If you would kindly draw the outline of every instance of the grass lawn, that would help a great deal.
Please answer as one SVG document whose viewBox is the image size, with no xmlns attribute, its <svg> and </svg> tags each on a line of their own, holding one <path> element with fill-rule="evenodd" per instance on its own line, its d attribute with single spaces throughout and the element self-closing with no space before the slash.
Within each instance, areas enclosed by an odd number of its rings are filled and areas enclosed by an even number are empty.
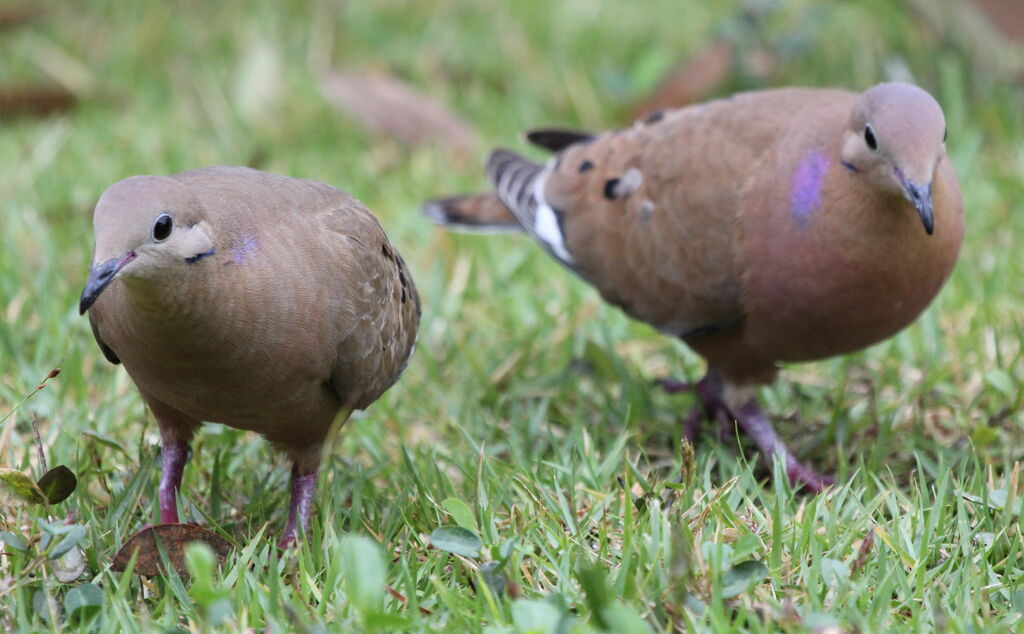
<svg viewBox="0 0 1024 634">
<path fill-rule="evenodd" d="M 55 81 L 79 94 L 77 107 L 59 116 L 0 120 L 0 416 L 6 415 L 57 365 L 63 371 L 0 425 L 0 466 L 42 475 L 33 416 L 49 466 L 67 464 L 79 477 L 77 491 L 58 506 L 0 506 L 0 629 L 18 631 L 435 631 L 456 632 L 829 631 L 1013 631 L 1024 622 L 1024 544 L 1020 530 L 1024 329 L 1024 183 L 1024 95 L 944 43 L 895 0 L 768 7 L 755 26 L 736 15 L 739 3 L 434 1 L 139 3 L 55 1 L 29 25 L 0 31 L 0 85 Z M 942 102 L 967 209 L 967 233 L 958 268 L 937 301 L 916 324 L 888 342 L 846 358 L 790 367 L 760 397 L 800 457 L 837 475 L 842 484 L 823 496 L 797 496 L 732 440 L 704 439 L 694 450 L 680 445 L 680 420 L 694 401 L 651 389 L 656 377 L 698 378 L 704 369 L 697 355 L 610 307 L 523 237 L 454 235 L 434 228 L 416 212 L 423 199 L 483 187 L 482 160 L 492 144 L 524 149 L 521 130 L 550 124 L 589 128 L 616 127 L 677 61 L 719 37 L 749 41 L 753 34 L 781 60 L 769 79 L 738 71 L 722 91 L 788 84 L 861 87 L 908 73 Z M 183 487 L 185 515 L 226 535 L 237 547 L 218 570 L 201 551 L 191 551 L 192 578 L 133 576 L 109 571 L 110 560 L 129 535 L 157 519 L 158 432 L 124 370 L 106 363 L 76 305 L 92 250 L 91 210 L 101 191 L 123 177 L 225 163 L 321 180 L 350 191 L 377 213 L 414 274 L 425 303 L 418 350 L 403 379 L 369 410 L 352 419 L 322 471 L 310 535 L 294 557 L 280 557 L 274 542 L 285 521 L 289 465 L 257 436 L 210 424 L 197 437 Z M 360 128 L 321 96 L 318 77 L 331 66 L 388 71 L 451 107 L 475 127 L 481 144 L 468 158 L 440 145 L 413 149 Z M 84 555 L 85 571 L 77 581 L 61 583 L 51 556 L 65 539 Z"/>
</svg>

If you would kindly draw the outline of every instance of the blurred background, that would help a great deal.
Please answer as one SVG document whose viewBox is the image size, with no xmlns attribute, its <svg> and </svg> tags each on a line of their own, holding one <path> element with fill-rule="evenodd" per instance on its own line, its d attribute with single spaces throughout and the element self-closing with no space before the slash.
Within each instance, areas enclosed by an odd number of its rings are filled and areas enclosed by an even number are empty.
<svg viewBox="0 0 1024 634">
<path fill-rule="evenodd" d="M 348 430 L 328 489 L 348 500 L 360 490 L 365 508 L 345 511 L 347 531 L 369 526 L 388 540 L 412 529 L 392 522 L 396 501 L 381 491 L 412 486 L 406 463 L 442 465 L 457 492 L 485 453 L 514 470 L 555 459 L 572 443 L 620 461 L 624 451 L 655 471 L 677 461 L 678 419 L 690 403 L 648 390 L 654 377 L 699 377 L 700 359 L 608 306 L 524 238 L 452 235 L 433 228 L 417 210 L 427 198 L 484 188 L 482 165 L 488 149 L 498 144 L 528 152 L 521 131 L 542 125 L 599 129 L 622 126 L 651 109 L 679 106 L 743 90 L 792 85 L 862 89 L 884 80 L 912 81 L 932 92 L 946 110 L 948 147 L 963 187 L 968 229 L 958 269 L 937 302 L 911 330 L 861 355 L 791 368 L 765 396 L 767 409 L 786 418 L 780 429 L 800 455 L 844 478 L 860 467 L 896 485 L 965 456 L 1001 473 L 1021 455 L 1024 312 L 1024 181 L 1024 7 L 1019 0 L 724 0 L 720 2 L 548 0 L 440 0 L 155 2 L 0 1 L 0 413 L 5 416 L 58 364 L 64 371 L 0 427 L 0 464 L 27 471 L 38 468 L 31 417 L 52 460 L 73 465 L 82 481 L 73 513 L 104 516 L 90 551 L 97 569 L 111 547 L 149 518 L 156 433 L 125 373 L 105 363 L 76 307 L 92 249 L 91 209 L 106 186 L 135 173 L 165 174 L 207 165 L 238 164 L 329 183 L 355 194 L 377 214 L 413 272 L 425 302 L 418 355 L 399 384 Z M 195 449 L 235 478 L 238 499 L 223 499 L 210 460 L 194 461 L 187 476 L 198 502 L 231 521 L 279 522 L 287 469 L 268 474 L 266 464 L 283 464 L 265 444 L 238 432 L 208 425 Z M 143 466 L 147 494 L 108 512 Z M 710 464 L 732 464 L 736 454 L 719 450 Z"/>
</svg>

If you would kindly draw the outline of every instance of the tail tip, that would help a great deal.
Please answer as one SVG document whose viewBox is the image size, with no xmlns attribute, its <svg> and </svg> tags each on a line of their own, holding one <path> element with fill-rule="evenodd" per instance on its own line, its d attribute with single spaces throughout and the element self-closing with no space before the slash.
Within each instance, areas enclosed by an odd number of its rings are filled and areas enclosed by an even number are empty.
<svg viewBox="0 0 1024 634">
<path fill-rule="evenodd" d="M 421 207 L 420 211 L 422 215 L 432 222 L 438 225 L 446 225 L 452 222 L 447 205 L 448 199 L 436 199 L 425 202 Z"/>
</svg>

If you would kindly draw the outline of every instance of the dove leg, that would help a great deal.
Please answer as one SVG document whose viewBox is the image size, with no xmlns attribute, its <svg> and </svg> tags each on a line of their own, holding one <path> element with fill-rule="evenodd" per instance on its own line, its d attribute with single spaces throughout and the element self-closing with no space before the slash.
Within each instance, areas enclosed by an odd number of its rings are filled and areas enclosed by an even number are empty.
<svg viewBox="0 0 1024 634">
<path fill-rule="evenodd" d="M 181 485 L 184 469 L 189 457 L 189 443 L 179 440 L 164 441 L 162 449 L 162 468 L 161 479 L 158 491 L 162 523 L 180 523 L 177 508 L 177 495 Z"/>
<path fill-rule="evenodd" d="M 706 419 L 717 421 L 721 426 L 721 435 L 726 439 L 731 433 L 732 418 L 723 398 L 723 383 L 720 375 L 715 369 L 709 368 L 705 376 L 699 381 L 695 383 L 681 382 L 670 379 L 660 379 L 655 382 L 670 395 L 683 392 L 693 392 L 700 401 L 683 421 L 683 436 L 693 444 L 699 438 L 701 431 L 701 423 Z"/>
<path fill-rule="evenodd" d="M 754 441 L 764 458 L 769 462 L 776 453 L 783 457 L 790 482 L 795 486 L 800 485 L 809 492 L 819 493 L 835 483 L 835 479 L 820 474 L 799 462 L 783 441 L 777 435 L 771 422 L 761 409 L 755 397 L 735 411 L 735 419 L 742 431 Z"/>
<path fill-rule="evenodd" d="M 318 471 L 315 466 L 311 472 L 302 471 L 297 464 L 293 468 L 291 478 L 291 493 L 288 518 L 286 526 L 279 540 L 280 548 L 286 548 L 295 542 L 299 533 L 304 533 L 308 524 L 312 500 L 317 481 Z"/>
<path fill-rule="evenodd" d="M 784 457 L 790 484 L 800 485 L 810 492 L 820 492 L 835 483 L 834 479 L 820 474 L 799 462 L 787 446 L 777 435 L 771 422 L 761 409 L 756 398 L 752 398 L 735 411 L 731 410 L 724 397 L 724 384 L 720 374 L 713 368 L 709 368 L 706 375 L 697 383 L 688 383 L 665 379 L 658 380 L 657 384 L 668 393 L 693 392 L 697 397 L 699 402 L 683 422 L 683 434 L 692 444 L 700 437 L 702 420 L 709 419 L 719 424 L 721 440 L 727 441 L 733 436 L 737 423 L 742 432 L 752 439 L 766 460 L 770 461 L 777 452 Z"/>
<path fill-rule="evenodd" d="M 183 414 L 152 397 L 148 393 L 142 392 L 143 397 L 156 419 L 162 442 L 161 456 L 162 460 L 162 470 L 158 493 L 162 523 L 180 523 L 177 508 L 177 499 L 182 480 L 184 468 L 190 457 L 190 442 L 201 423 Z"/>
</svg>

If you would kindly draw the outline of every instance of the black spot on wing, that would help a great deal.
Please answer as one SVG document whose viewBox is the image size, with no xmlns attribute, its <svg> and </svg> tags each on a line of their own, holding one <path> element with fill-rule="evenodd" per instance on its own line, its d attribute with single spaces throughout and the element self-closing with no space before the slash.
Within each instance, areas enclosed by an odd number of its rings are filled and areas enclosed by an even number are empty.
<svg viewBox="0 0 1024 634">
<path fill-rule="evenodd" d="M 527 140 L 533 144 L 553 152 L 559 152 L 569 146 L 577 143 L 593 141 L 594 136 L 588 133 L 576 131 L 556 129 L 540 129 L 531 131 L 527 133 Z"/>
<path fill-rule="evenodd" d="M 646 115 L 643 119 L 643 123 L 646 125 L 650 125 L 656 123 L 660 121 L 664 118 L 665 114 L 665 110 L 656 110 Z"/>
<path fill-rule="evenodd" d="M 603 190 L 603 195 L 606 199 L 611 200 L 616 199 L 616 188 L 619 182 L 620 178 L 613 178 L 607 180 L 604 185 Z"/>
</svg>

